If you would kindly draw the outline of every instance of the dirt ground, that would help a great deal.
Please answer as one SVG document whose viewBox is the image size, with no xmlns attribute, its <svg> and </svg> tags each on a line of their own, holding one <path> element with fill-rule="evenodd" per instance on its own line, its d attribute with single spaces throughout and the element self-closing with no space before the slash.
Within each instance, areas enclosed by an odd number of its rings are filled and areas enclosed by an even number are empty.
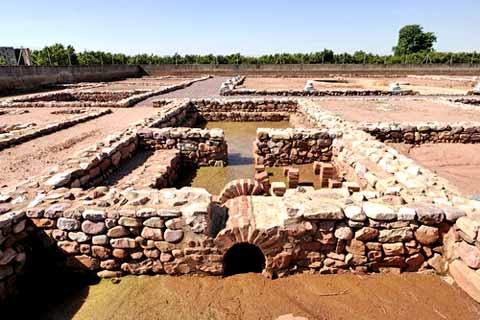
<svg viewBox="0 0 480 320">
<path fill-rule="evenodd" d="M 403 154 L 418 162 L 421 165 L 435 172 L 440 176 L 448 180 L 461 191 L 470 195 L 480 195 L 480 145 L 476 144 L 427 144 L 413 147 L 406 144 L 389 144 Z"/>
<path fill-rule="evenodd" d="M 178 319 L 187 320 L 220 319 L 271 320 L 285 314 L 292 314 L 312 319 L 369 319 L 420 319 L 424 320 L 445 319 L 480 319 L 480 307 L 460 289 L 443 281 L 437 276 L 415 274 L 358 276 L 349 274 L 341 275 L 298 275 L 276 280 L 269 280 L 257 274 L 243 274 L 226 278 L 210 277 L 181 277 L 159 276 L 124 277 L 118 285 L 106 280 L 64 300 L 61 304 L 53 306 L 43 314 L 37 311 L 38 319 L 100 319 Z"/>
<path fill-rule="evenodd" d="M 112 82 L 104 86 L 87 90 L 91 91 L 128 90 L 156 90 L 163 89 L 169 86 L 179 84 L 185 81 L 189 81 L 195 79 L 192 77 L 185 78 L 181 77 L 144 77 L 140 78 L 129 78 L 124 80 Z"/>
<path fill-rule="evenodd" d="M 302 90 L 308 80 L 314 80 L 314 87 L 318 90 L 366 89 L 379 90 L 387 90 L 389 86 L 392 82 L 398 82 L 403 89 L 417 91 L 423 94 L 430 95 L 443 94 L 450 95 L 465 94 L 474 87 L 475 83 L 473 80 L 467 80 L 461 77 L 457 80 L 447 79 L 439 77 L 435 78 L 419 77 L 385 78 L 350 78 L 344 77 L 326 78 L 269 78 L 247 77 L 243 86 L 237 88 L 242 88 L 262 90 Z"/>
<path fill-rule="evenodd" d="M 56 122 L 63 121 L 69 118 L 76 117 L 83 114 L 52 114 L 53 111 L 67 110 L 69 108 L 33 108 L 11 109 L 4 109 L 2 110 L 21 111 L 28 111 L 27 113 L 19 114 L 9 114 L 0 115 L 0 125 L 7 124 L 11 125 L 17 123 L 30 123 L 32 122 L 40 126 L 50 123 Z M 87 110 L 87 108 L 74 108 L 77 109 Z M 88 110 L 93 111 L 96 109 L 89 109 Z"/>
<path fill-rule="evenodd" d="M 154 115 L 158 110 L 151 107 L 133 107 L 135 108 L 114 109 L 113 113 L 42 137 L 37 138 L 31 141 L 0 151 L 0 187 L 12 186 L 28 178 L 39 174 L 49 168 L 67 159 L 83 148 L 90 146 L 100 141 L 109 135 L 126 128 L 130 124 L 146 117 Z"/>
<path fill-rule="evenodd" d="M 381 98 L 375 99 L 323 99 L 319 104 L 322 108 L 340 116 L 349 121 L 356 122 L 374 122 L 385 121 L 408 122 L 437 121 L 451 122 L 468 121 L 480 121 L 480 112 L 473 110 L 465 110 L 451 106 L 433 99 L 423 98 L 391 98 L 387 99 Z"/>
</svg>

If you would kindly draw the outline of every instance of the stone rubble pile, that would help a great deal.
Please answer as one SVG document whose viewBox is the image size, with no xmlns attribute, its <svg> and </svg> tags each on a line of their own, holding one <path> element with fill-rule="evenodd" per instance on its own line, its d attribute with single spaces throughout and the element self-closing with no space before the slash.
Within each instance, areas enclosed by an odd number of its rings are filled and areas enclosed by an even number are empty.
<svg viewBox="0 0 480 320">
<path fill-rule="evenodd" d="M 228 92 L 233 91 L 236 87 L 237 86 L 243 84 L 245 77 L 243 76 L 238 75 L 234 77 L 227 80 L 221 84 L 220 91 L 220 95 L 227 95 Z"/>
</svg>

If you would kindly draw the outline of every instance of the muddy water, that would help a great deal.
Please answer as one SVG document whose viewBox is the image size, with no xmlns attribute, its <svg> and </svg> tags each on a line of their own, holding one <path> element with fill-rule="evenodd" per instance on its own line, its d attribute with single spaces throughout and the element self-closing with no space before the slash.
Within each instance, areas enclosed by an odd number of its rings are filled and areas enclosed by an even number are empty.
<svg viewBox="0 0 480 320">
<path fill-rule="evenodd" d="M 280 122 L 211 122 L 206 124 L 205 128 L 220 128 L 224 130 L 225 136 L 228 146 L 228 166 L 224 167 L 202 167 L 180 179 L 177 186 L 190 186 L 206 188 L 211 194 L 219 194 L 226 184 L 232 180 L 244 178 L 253 178 L 255 173 L 254 167 L 253 148 L 253 144 L 256 138 L 256 132 L 257 128 L 288 128 L 292 126 L 288 121 Z M 317 188 L 321 188 L 319 178 L 313 174 L 313 168 L 312 164 L 292 166 L 300 169 L 300 176 L 299 181 L 301 185 L 311 185 Z M 278 181 L 287 181 L 283 174 L 283 168 L 278 167 L 267 168 L 271 182 Z"/>
<path fill-rule="evenodd" d="M 225 185 L 232 180 L 243 178 L 253 178 L 254 174 L 253 144 L 256 138 L 256 132 L 257 128 L 286 128 L 290 127 L 289 122 L 210 122 L 206 124 L 206 128 L 219 128 L 224 130 L 225 136 L 228 146 L 228 166 L 224 167 L 205 167 L 199 168 L 193 176 L 182 181 L 183 185 L 188 185 L 206 188 L 211 194 L 219 194 Z"/>
</svg>

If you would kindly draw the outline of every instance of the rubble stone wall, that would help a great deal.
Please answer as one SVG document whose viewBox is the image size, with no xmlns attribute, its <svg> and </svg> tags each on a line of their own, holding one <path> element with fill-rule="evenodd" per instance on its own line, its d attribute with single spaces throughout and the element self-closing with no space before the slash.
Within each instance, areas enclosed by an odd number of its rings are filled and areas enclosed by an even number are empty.
<svg viewBox="0 0 480 320">
<path fill-rule="evenodd" d="M 434 143 L 467 143 L 472 144 L 480 142 L 480 123 L 427 123 L 411 124 L 380 123 L 376 124 L 360 124 L 358 128 L 370 134 L 380 141 L 385 142 L 392 142 L 413 144 Z"/>
<path fill-rule="evenodd" d="M 20 144 L 48 134 L 74 126 L 80 123 L 86 122 L 104 115 L 109 114 L 112 112 L 109 108 L 107 110 L 91 112 L 89 114 L 81 116 L 66 120 L 56 123 L 52 123 L 40 128 L 35 128 L 30 130 L 22 131 L 18 134 L 7 134 L 5 138 L 2 138 L 3 134 L 0 134 L 0 150 L 8 148 L 14 145 Z"/>
<path fill-rule="evenodd" d="M 29 239 L 28 222 L 24 211 L 9 211 L 7 207 L 0 206 L 0 303 L 9 297 L 13 296 L 16 292 L 18 288 L 17 283 L 18 278 L 26 271 L 27 254 L 29 243 Z"/>
<path fill-rule="evenodd" d="M 125 108 L 130 107 L 141 101 L 156 95 L 163 94 L 173 91 L 185 88 L 196 82 L 207 80 L 211 76 L 204 77 L 186 81 L 160 89 L 154 90 L 126 90 L 106 91 L 102 92 L 96 91 L 89 91 L 67 90 L 60 92 L 34 94 L 18 98 L 12 98 L 0 103 L 0 107 L 25 108 L 58 107 L 70 107 L 74 108 L 83 107 Z"/>
<path fill-rule="evenodd" d="M 266 271 L 280 276 L 306 270 L 323 273 L 364 272 L 388 272 L 415 271 L 433 269 L 440 273 L 445 273 L 447 264 L 442 255 L 443 242 L 451 226 L 459 216 L 447 214 L 442 210 L 432 205 L 408 205 L 397 207 L 370 201 L 345 203 L 323 191 L 310 192 L 289 190 L 283 199 L 276 197 L 238 197 L 227 201 L 226 205 L 229 209 L 229 219 L 225 228 L 217 236 L 215 242 L 223 254 L 236 243 L 248 242 L 257 245 L 267 258 Z M 270 215 L 272 210 L 281 216 L 284 211 L 288 212 L 287 218 L 290 223 L 263 229 L 246 222 L 249 216 Z"/>
<path fill-rule="evenodd" d="M 179 128 L 154 128 L 142 129 L 138 131 L 138 135 L 141 146 L 147 149 L 178 149 L 183 157 L 183 161 L 197 166 L 222 166 L 227 164 L 227 145 L 224 136 L 223 130 L 219 129 L 211 129 L 189 128 L 181 127 Z"/>
<path fill-rule="evenodd" d="M 455 103 L 459 103 L 471 105 L 480 106 L 480 99 L 470 98 L 457 98 L 455 99 L 451 99 L 450 101 Z"/>
<path fill-rule="evenodd" d="M 294 164 L 298 164 L 311 163 L 315 161 L 330 161 L 332 157 L 332 143 L 336 136 L 327 130 L 321 129 L 299 129 L 295 128 L 281 129 L 273 129 L 259 128 L 257 131 L 257 138 L 254 144 L 254 156 L 256 165 L 275 166 L 284 166 Z"/>
<path fill-rule="evenodd" d="M 451 237 L 449 245 L 446 249 L 446 258 L 450 261 L 449 268 L 450 273 L 453 277 L 458 285 L 464 290 L 473 298 L 478 302 L 480 302 L 480 226 L 480 218 L 477 216 L 459 217 L 454 227 L 454 232 L 451 233 Z"/>
<path fill-rule="evenodd" d="M 342 90 L 316 90 L 311 92 L 296 90 L 265 90 L 243 89 L 234 89 L 236 90 L 225 91 L 222 95 L 229 96 L 286 96 L 307 97 L 314 96 L 312 97 L 327 96 L 399 96 L 416 95 L 419 93 L 411 90 L 402 90 L 401 92 L 393 93 L 389 91 L 385 90 L 372 90 L 362 89 L 354 90 L 356 89 Z"/>
</svg>

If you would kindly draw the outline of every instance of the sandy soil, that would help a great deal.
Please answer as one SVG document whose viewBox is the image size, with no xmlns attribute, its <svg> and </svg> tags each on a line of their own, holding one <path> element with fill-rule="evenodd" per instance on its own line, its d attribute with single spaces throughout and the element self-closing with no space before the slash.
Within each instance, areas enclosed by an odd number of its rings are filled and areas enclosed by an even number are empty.
<svg viewBox="0 0 480 320">
<path fill-rule="evenodd" d="M 248 89 L 267 90 L 303 90 L 307 80 L 315 80 L 314 87 L 319 90 L 336 89 L 364 89 L 387 90 L 389 86 L 392 82 L 399 82 L 402 88 L 417 91 L 423 94 L 429 95 L 442 94 L 451 94 L 449 95 L 464 94 L 475 86 L 473 81 L 465 80 L 432 79 L 428 78 L 413 78 L 409 77 L 401 78 L 340 78 L 342 77 L 330 78 L 264 78 L 247 77 L 243 87 Z M 327 82 L 321 80 L 340 80 L 340 82 Z"/>
<path fill-rule="evenodd" d="M 454 122 L 463 121 L 480 121 L 480 112 L 473 110 L 463 110 L 431 99 L 417 98 L 396 98 L 384 99 L 380 98 L 378 99 L 325 99 L 318 103 L 324 109 L 330 111 L 340 116 L 349 121 L 358 122 L 366 121 L 369 122 L 386 121 L 409 122 L 434 121 Z"/>
<path fill-rule="evenodd" d="M 424 320 L 437 319 L 480 319 L 480 307 L 459 288 L 449 285 L 436 276 L 414 274 L 357 276 L 353 275 L 299 275 L 277 280 L 268 280 L 257 274 L 245 274 L 226 278 L 202 277 L 172 277 L 168 276 L 146 277 L 124 277 L 118 285 L 105 279 L 96 285 L 91 286 L 82 294 L 75 295 L 54 306 L 37 319 L 139 319 L 180 319 L 184 320 L 221 319 L 275 319 L 281 315 L 292 313 L 310 319 L 369 319 L 420 319 Z"/>
<path fill-rule="evenodd" d="M 389 144 L 405 155 L 413 159 L 425 167 L 437 173 L 442 177 L 447 179 L 461 191 L 470 195 L 480 195 L 480 145 L 464 144 L 427 144 L 413 147 L 405 144 Z"/>
<path fill-rule="evenodd" d="M 118 109 L 114 109 L 113 113 L 69 128 L 64 130 L 59 131 L 7 149 L 0 151 L 0 187 L 8 185 L 11 186 L 34 175 L 38 175 L 49 167 L 53 166 L 71 157 L 74 153 L 103 139 L 108 135 L 114 133 L 123 129 L 133 122 L 155 114 L 158 110 L 151 107 L 133 107 L 135 108 Z"/>
</svg>

